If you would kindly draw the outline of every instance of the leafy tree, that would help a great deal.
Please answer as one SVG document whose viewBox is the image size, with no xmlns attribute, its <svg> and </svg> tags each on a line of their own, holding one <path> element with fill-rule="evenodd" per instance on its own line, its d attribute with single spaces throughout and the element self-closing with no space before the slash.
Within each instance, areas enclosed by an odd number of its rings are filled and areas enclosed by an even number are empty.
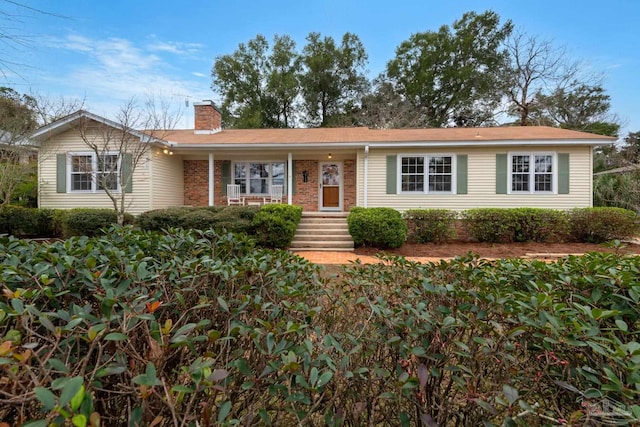
<svg viewBox="0 0 640 427">
<path fill-rule="evenodd" d="M 636 132 L 630 132 L 624 139 L 624 144 L 621 148 L 621 153 L 627 162 L 635 164 L 640 164 L 640 131 Z"/>
<path fill-rule="evenodd" d="M 226 125 L 237 128 L 288 127 L 291 123 L 294 102 L 298 94 L 298 73 L 300 65 L 293 40 L 287 36 L 274 36 L 274 48 L 270 51 L 268 42 L 264 36 L 258 35 L 246 44 L 241 43 L 233 54 L 220 56 L 215 60 L 212 72 L 212 88 L 223 96 L 222 111 Z"/>
<path fill-rule="evenodd" d="M 35 167 L 34 163 L 35 149 L 29 142 L 29 136 L 37 127 L 35 99 L 28 95 L 23 95 L 10 88 L 0 87 L 0 207 L 12 202 L 14 193 L 21 183 L 34 174 Z"/>
<path fill-rule="evenodd" d="M 362 99 L 361 108 L 354 115 L 354 122 L 358 125 L 381 129 L 406 128 L 410 128 L 427 127 L 426 116 L 426 109 L 422 107 L 414 105 L 411 100 L 401 95 L 395 88 L 392 83 L 379 78 L 374 81 L 374 90 L 366 95 Z"/>
<path fill-rule="evenodd" d="M 267 80 L 267 89 L 277 105 L 277 110 L 278 122 L 285 127 L 289 127 L 292 123 L 295 115 L 295 101 L 299 94 L 300 90 L 299 75 L 301 68 L 301 58 L 295 50 L 295 42 L 288 36 L 280 36 L 276 35 L 274 38 L 274 43 L 270 60 L 268 64 L 269 72 Z"/>
<path fill-rule="evenodd" d="M 450 27 L 442 26 L 437 32 L 429 31 L 414 34 L 396 49 L 396 56 L 387 64 L 386 78 L 390 80 L 401 95 L 411 103 L 425 110 L 427 124 L 432 127 L 453 126 L 476 126 L 494 123 L 494 113 L 499 103 L 504 71 L 508 62 L 508 55 L 501 45 L 513 29 L 510 20 L 501 25 L 499 16 L 495 12 L 487 11 L 481 14 L 467 12 Z"/>
<path fill-rule="evenodd" d="M 313 126 L 328 126 L 335 125 L 343 120 L 345 116 L 356 109 L 368 86 L 368 81 L 364 73 L 368 58 L 364 47 L 357 35 L 350 33 L 344 33 L 339 47 L 331 36 L 322 38 L 319 33 L 312 32 L 307 37 L 307 43 L 303 49 L 302 58 L 304 69 L 300 79 L 302 93 L 306 115 L 306 124 Z"/>
<path fill-rule="evenodd" d="M 591 132 L 611 136 L 617 136 L 620 125 L 609 116 L 610 104 L 610 98 L 600 83 L 590 84 L 574 81 L 568 88 L 558 88 L 548 96 L 538 92 L 536 99 L 540 115 L 553 125 L 569 129 Z"/>
<path fill-rule="evenodd" d="M 638 169 L 622 173 L 611 173 L 596 176 L 594 180 L 594 206 L 600 206 L 619 207 L 636 211 L 640 213 L 640 169 Z"/>
</svg>

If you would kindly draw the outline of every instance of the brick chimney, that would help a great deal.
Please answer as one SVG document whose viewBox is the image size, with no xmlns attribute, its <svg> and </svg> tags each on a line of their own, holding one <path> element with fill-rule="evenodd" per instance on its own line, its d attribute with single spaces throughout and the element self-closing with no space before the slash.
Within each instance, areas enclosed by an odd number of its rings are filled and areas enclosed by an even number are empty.
<svg viewBox="0 0 640 427">
<path fill-rule="evenodd" d="M 193 103 L 195 116 L 194 125 L 194 129 L 195 133 L 213 133 L 221 131 L 221 113 L 211 100 L 203 100 L 205 101 Z"/>
</svg>

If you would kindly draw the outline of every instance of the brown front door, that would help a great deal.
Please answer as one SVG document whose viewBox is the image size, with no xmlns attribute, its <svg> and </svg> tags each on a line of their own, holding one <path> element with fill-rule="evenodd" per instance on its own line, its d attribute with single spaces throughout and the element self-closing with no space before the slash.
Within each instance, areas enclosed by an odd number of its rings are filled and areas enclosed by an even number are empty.
<svg viewBox="0 0 640 427">
<path fill-rule="evenodd" d="M 320 165 L 321 186 L 320 197 L 320 210 L 342 210 L 342 166 L 340 162 L 325 162 Z"/>
</svg>

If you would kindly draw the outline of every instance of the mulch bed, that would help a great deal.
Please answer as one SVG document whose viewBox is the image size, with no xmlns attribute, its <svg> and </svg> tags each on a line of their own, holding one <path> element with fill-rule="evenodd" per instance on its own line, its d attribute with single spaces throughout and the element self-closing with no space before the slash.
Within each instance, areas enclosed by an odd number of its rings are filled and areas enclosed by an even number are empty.
<svg viewBox="0 0 640 427">
<path fill-rule="evenodd" d="M 482 257 L 489 258 L 502 258 L 534 256 L 543 258 L 545 254 L 581 254 L 589 252 L 615 252 L 616 249 L 597 244 L 579 243 L 515 243 L 501 244 L 458 242 L 440 244 L 414 244 L 408 243 L 396 249 L 381 250 L 369 247 L 356 248 L 355 253 L 359 255 L 375 255 L 381 252 L 396 255 L 418 257 L 439 257 L 446 258 L 466 255 L 469 251 Z M 636 244 L 626 243 L 624 248 L 617 250 L 625 254 L 640 254 L 640 245 Z"/>
</svg>

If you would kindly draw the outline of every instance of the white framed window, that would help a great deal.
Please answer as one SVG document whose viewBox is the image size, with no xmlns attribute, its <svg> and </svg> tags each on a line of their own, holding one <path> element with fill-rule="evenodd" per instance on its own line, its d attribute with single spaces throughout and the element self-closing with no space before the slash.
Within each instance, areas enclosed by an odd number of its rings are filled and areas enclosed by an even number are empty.
<svg viewBox="0 0 640 427">
<path fill-rule="evenodd" d="M 98 156 L 95 152 L 75 152 L 68 155 L 68 166 L 67 164 L 68 175 L 67 187 L 69 192 L 96 192 L 108 190 L 113 191 L 120 191 L 119 180 L 120 166 L 121 168 L 120 156 L 114 152 L 108 152 Z"/>
<path fill-rule="evenodd" d="M 451 154 L 403 154 L 398 156 L 399 160 L 399 173 L 400 193 L 415 193 L 419 194 L 436 193 L 444 193 L 453 194 L 455 186 L 455 156 Z"/>
<path fill-rule="evenodd" d="M 557 163 L 555 153 L 542 153 L 509 153 L 509 193 L 517 194 L 520 193 L 528 193 L 555 194 L 557 190 Z"/>
<path fill-rule="evenodd" d="M 280 185 L 285 186 L 285 161 L 248 161 L 244 162 L 237 162 L 233 163 L 232 172 L 232 182 L 239 185 L 242 194 L 251 195 L 266 195 L 270 194 L 270 189 L 272 185 Z"/>
</svg>

